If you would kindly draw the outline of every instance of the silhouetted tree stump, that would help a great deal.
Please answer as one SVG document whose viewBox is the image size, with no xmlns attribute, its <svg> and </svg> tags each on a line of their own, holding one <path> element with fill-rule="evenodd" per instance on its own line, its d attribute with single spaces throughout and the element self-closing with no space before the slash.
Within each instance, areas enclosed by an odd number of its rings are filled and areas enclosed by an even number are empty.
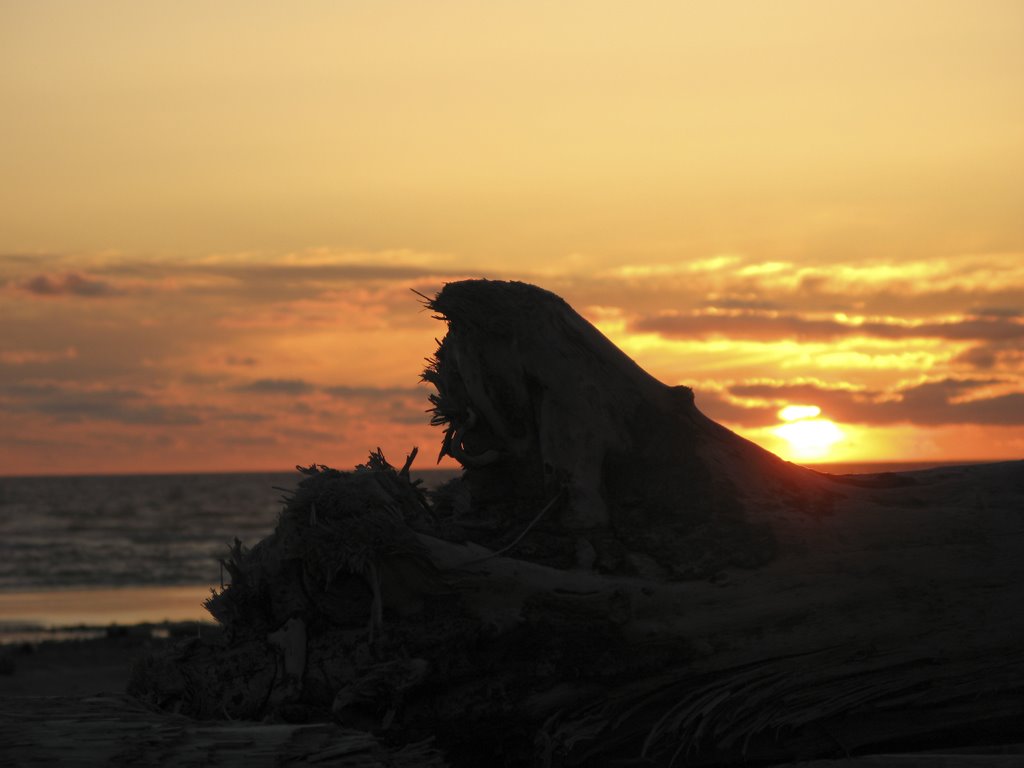
<svg viewBox="0 0 1024 768">
<path fill-rule="evenodd" d="M 701 415 L 689 389 L 662 385 L 645 373 L 556 296 L 524 284 L 468 280 L 447 285 L 429 304 L 449 327 L 423 378 L 434 385 L 433 420 L 445 430 L 441 448 L 466 466 L 463 476 L 428 496 L 408 477 L 415 450 L 399 471 L 378 451 L 351 473 L 314 466 L 286 502 L 275 533 L 248 551 L 236 543 L 225 562 L 232 583 L 207 603 L 226 631 L 220 639 L 195 640 L 138 664 L 130 690 L 137 696 L 190 717 L 327 721 L 368 732 L 395 749 L 431 738 L 452 765 L 705 765 L 779 761 L 929 745 L 999 743 L 1020 737 L 1024 701 L 1024 462 L 888 475 L 832 477 L 788 464 Z"/>
</svg>

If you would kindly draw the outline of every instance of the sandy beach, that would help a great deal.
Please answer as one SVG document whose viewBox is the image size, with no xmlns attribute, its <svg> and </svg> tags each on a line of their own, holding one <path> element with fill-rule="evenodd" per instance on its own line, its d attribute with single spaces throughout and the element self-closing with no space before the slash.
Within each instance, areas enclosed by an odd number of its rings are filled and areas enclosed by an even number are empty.
<svg viewBox="0 0 1024 768">
<path fill-rule="evenodd" d="M 124 693 L 135 660 L 167 643 L 211 628 L 187 624 L 96 627 L 99 637 L 14 644 L 0 647 L 0 762 L 6 765 L 70 765 L 83 766 L 173 764 L 181 765 L 270 766 L 315 763 L 366 768 L 381 766 L 445 766 L 426 745 L 405 755 L 382 752 L 373 736 L 329 723 L 292 724 L 225 721 L 202 722 L 147 707 Z M 819 760 L 779 764 L 779 768 L 957 768 L 1011 768 L 1024 759 L 1024 745 L 1009 745 L 997 748 L 895 755 L 876 755 L 838 760 Z"/>
<path fill-rule="evenodd" d="M 278 715 L 257 722 L 229 718 L 198 720 L 139 701 L 126 693 L 135 660 L 196 637 L 206 641 L 218 630 L 202 605 L 211 588 L 207 585 L 50 590 L 28 590 L 0 594 L 0 630 L 5 641 L 0 647 L 0 765 L 255 765 L 325 764 L 371 768 L 378 766 L 442 766 L 447 764 L 428 741 L 410 743 L 398 748 L 385 745 L 387 738 L 327 721 L 286 722 Z M 1020 765 L 1024 755 L 1024 745 L 1017 743 L 846 758 L 774 763 L 789 768 L 849 768 L 982 766 L 989 768 Z"/>
<path fill-rule="evenodd" d="M 50 639 L 39 642 L 22 642 L 0 646 L 0 698 L 17 697 L 65 696 L 72 697 L 125 692 L 132 665 L 137 658 L 156 649 L 161 645 L 203 630 L 199 625 L 186 624 L 119 626 L 104 628 L 92 627 L 85 630 L 79 629 L 76 639 Z"/>
<path fill-rule="evenodd" d="M 214 627 L 201 602 L 209 595 L 209 586 L 191 586 L 48 590 L 0 593 L 0 696 L 73 696 L 124 692 L 133 660 L 161 644 Z"/>
<path fill-rule="evenodd" d="M 387 765 L 408 768 L 445 765 L 435 759 L 436 753 L 424 744 L 389 754 L 372 735 L 328 723 L 292 724 L 279 722 L 199 721 L 156 709 L 125 694 L 134 661 L 165 646 L 214 629 L 204 624 L 184 622 L 70 629 L 78 632 L 80 639 L 14 643 L 0 647 L 0 765 L 106 766 L 110 765 L 271 766 L 315 763 L 370 768 Z"/>
</svg>

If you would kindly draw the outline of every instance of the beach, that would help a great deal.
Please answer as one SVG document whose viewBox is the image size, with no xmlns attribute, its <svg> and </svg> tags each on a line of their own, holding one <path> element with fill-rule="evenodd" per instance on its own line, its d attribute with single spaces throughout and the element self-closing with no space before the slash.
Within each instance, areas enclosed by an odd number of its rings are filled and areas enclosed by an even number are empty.
<svg viewBox="0 0 1024 768">
<path fill-rule="evenodd" d="M 0 697 L 77 696 L 124 692 L 134 659 L 166 643 L 216 628 L 201 602 L 210 594 L 209 586 L 193 586 L 47 590 L 15 593 L 0 593 L 0 638 Z"/>
<path fill-rule="evenodd" d="M 0 592 L 0 764 L 46 764 L 71 765 L 140 764 L 163 761 L 176 764 L 273 765 L 329 760 L 338 765 L 444 765 L 428 745 L 417 745 L 404 757 L 384 748 L 374 735 L 328 722 L 287 723 L 279 717 L 251 723 L 230 719 L 194 720 L 127 695 L 135 662 L 176 644 L 188 644 L 193 639 L 209 640 L 220 632 L 202 603 L 221 584 L 215 545 L 231 527 L 245 521 L 256 534 L 251 517 L 244 514 L 245 499 L 206 501 L 207 509 L 229 510 L 227 518 L 198 518 L 193 507 L 190 526 L 180 525 L 181 491 L 167 491 L 159 514 L 138 515 L 129 504 L 140 504 L 142 488 L 198 487 L 221 491 L 230 483 L 204 478 L 200 484 L 175 478 L 119 481 L 107 478 L 87 483 L 109 497 L 127 489 L 134 500 L 109 501 L 104 509 L 115 509 L 124 521 L 119 532 L 126 556 L 119 561 L 103 557 L 81 569 L 83 583 L 60 587 L 46 583 L 46 575 L 56 570 L 41 562 L 22 572 L 23 581 Z M 876 755 L 840 761 L 820 760 L 798 763 L 806 768 L 983 765 L 987 768 L 1015 765 L 1024 757 L 1024 745 L 1006 745 L 951 753 Z M 98 540 L 104 525 L 94 503 L 77 494 L 65 507 L 52 501 L 36 510 L 52 523 Z M 167 561 L 156 565 L 155 573 L 172 573 L 169 564 L 185 564 L 213 578 L 189 584 L 110 584 L 119 573 L 142 574 L 154 551 Z M 4 522 L 8 531 L 22 531 L 3 542 L 9 559 L 25 562 L 34 545 L 38 554 L 38 515 L 19 520 L 9 515 Z M 242 475 L 234 479 L 240 489 L 263 486 L 266 481 Z M 60 555 L 61 530 L 45 538 L 51 554 Z M 260 524 L 268 534 L 277 510 L 267 509 Z M 47 486 L 54 492 L 68 489 L 57 481 Z M 7 484 L 8 508 L 15 494 Z M 260 537 L 251 534 L 246 541 L 251 547 Z M 205 532 L 208 538 L 197 541 L 197 532 Z M 159 547 L 151 545 L 159 532 Z"/>
<path fill-rule="evenodd" d="M 88 766 L 125 765 L 232 766 L 276 766 L 310 762 L 332 765 L 444 768 L 427 745 L 406 750 L 382 763 L 375 756 L 385 753 L 371 735 L 329 723 L 300 724 L 223 721 L 198 721 L 154 708 L 124 693 L 136 660 L 165 646 L 212 629 L 207 625 L 185 623 L 92 628 L 99 636 L 14 644 L 0 648 L 0 765 Z"/>
<path fill-rule="evenodd" d="M 429 743 L 413 743 L 399 752 L 387 749 L 374 735 L 328 722 L 291 723 L 278 718 L 256 721 L 221 719 L 195 720 L 172 711 L 161 710 L 126 694 L 135 661 L 174 644 L 187 643 L 192 638 L 206 639 L 218 632 L 201 605 L 211 585 L 84 587 L 64 589 L 28 589 L 0 594 L 0 626 L 4 627 L 5 644 L 0 647 L 0 763 L 7 765 L 78 765 L 145 764 L 266 766 L 314 763 L 357 766 L 444 766 L 444 762 Z M 774 763 L 789 768 L 851 768 L 984 766 L 990 768 L 1019 765 L 1024 756 L 1022 743 L 954 749 Z"/>
<path fill-rule="evenodd" d="M 125 693 L 135 661 L 166 646 L 220 631 L 202 604 L 224 577 L 218 562 L 236 537 L 250 547 L 273 531 L 283 496 L 301 476 L 294 472 L 264 473 L 32 477 L 0 477 L 0 764 L 103 765 L 118 761 L 122 749 L 129 748 L 185 764 L 206 765 L 206 754 L 228 762 L 277 765 L 289 752 L 289 740 L 300 735 L 304 753 L 345 744 L 358 756 L 375 745 L 374 739 L 348 737 L 332 725 L 300 726 L 217 723 L 200 724 L 143 706 Z M 428 486 L 443 482 L 452 472 L 422 472 Z M 247 730 L 242 743 L 226 732 L 234 727 Z"/>
<path fill-rule="evenodd" d="M 65 637 L 10 644 L 0 648 L 0 699 L 8 700 L 12 697 L 82 697 L 103 694 L 121 694 L 125 691 L 133 664 L 137 658 L 156 649 L 160 646 L 203 631 L 203 625 L 187 623 L 125 626 L 102 628 L 94 627 L 71 640 Z"/>
</svg>

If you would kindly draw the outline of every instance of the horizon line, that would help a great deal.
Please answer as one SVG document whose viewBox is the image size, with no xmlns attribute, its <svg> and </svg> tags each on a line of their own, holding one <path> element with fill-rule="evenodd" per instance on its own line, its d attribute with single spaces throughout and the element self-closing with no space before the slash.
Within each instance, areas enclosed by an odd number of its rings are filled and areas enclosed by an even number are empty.
<svg viewBox="0 0 1024 768">
<path fill-rule="evenodd" d="M 17 479 L 28 479 L 148 477 L 165 477 L 199 475 L 215 476 L 228 475 L 286 474 L 295 473 L 301 474 L 297 467 L 272 469 L 245 469 L 211 470 L 206 469 L 165 471 L 100 471 L 96 472 L 80 471 L 49 473 L 45 472 L 35 473 L 8 474 L 0 472 L 0 480 Z M 1024 461 L 1024 457 L 1018 458 L 907 459 L 887 460 L 874 459 L 834 461 L 800 462 L 792 461 L 786 462 L 799 466 L 810 468 L 859 465 L 868 466 L 895 466 L 914 465 L 921 469 L 962 465 L 997 464 Z M 411 473 L 462 472 L 462 467 L 431 467 L 424 469 L 412 469 Z M 352 471 L 356 467 L 352 467 L 341 471 Z"/>
</svg>

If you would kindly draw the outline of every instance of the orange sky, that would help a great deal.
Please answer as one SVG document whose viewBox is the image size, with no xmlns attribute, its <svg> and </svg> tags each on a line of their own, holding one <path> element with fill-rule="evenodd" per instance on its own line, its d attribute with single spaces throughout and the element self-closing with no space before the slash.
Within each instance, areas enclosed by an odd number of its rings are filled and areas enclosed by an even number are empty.
<svg viewBox="0 0 1024 768">
<path fill-rule="evenodd" d="M 199 3 L 61 2 L 0 3 L 0 396 L 0 474 L 286 468 L 301 461 L 350 466 L 379 444 L 396 461 L 414 443 L 432 457 L 439 438 L 426 423 L 426 392 L 417 375 L 444 328 L 423 311 L 409 287 L 430 295 L 446 281 L 470 276 L 528 280 L 559 293 L 662 381 L 692 385 L 704 412 L 788 458 L 847 460 L 1021 458 L 1024 447 L 1024 14 L 1020 2 L 901 2 L 540 3 L 412 2 Z M 816 406 L 821 412 L 784 423 L 778 411 L 788 405 Z"/>
</svg>

